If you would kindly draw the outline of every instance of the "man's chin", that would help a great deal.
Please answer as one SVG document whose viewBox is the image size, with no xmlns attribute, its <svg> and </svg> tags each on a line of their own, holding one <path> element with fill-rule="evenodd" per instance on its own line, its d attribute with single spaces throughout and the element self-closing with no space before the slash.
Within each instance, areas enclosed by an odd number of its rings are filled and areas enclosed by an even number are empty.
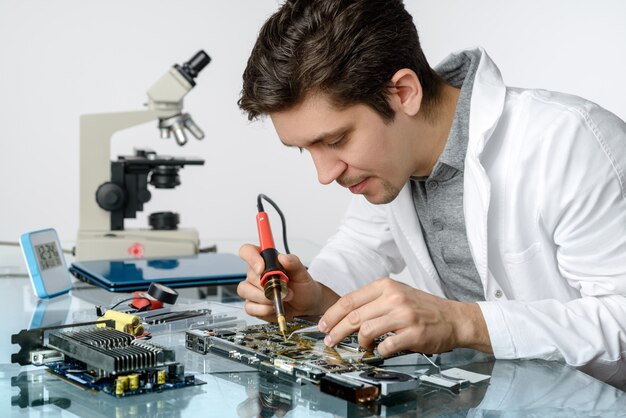
<svg viewBox="0 0 626 418">
<path fill-rule="evenodd" d="M 375 205 L 379 205 L 391 203 L 398 196 L 399 192 L 395 193 L 391 191 L 387 191 L 383 195 L 377 194 L 370 195 L 368 194 L 363 194 L 363 197 L 370 203 Z"/>
</svg>

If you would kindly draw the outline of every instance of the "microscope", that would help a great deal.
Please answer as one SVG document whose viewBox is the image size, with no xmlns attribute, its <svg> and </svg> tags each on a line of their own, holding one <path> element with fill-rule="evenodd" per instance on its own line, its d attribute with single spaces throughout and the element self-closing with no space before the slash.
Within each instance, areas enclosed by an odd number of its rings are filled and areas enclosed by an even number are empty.
<svg viewBox="0 0 626 418">
<path fill-rule="evenodd" d="M 77 261 L 90 260 L 173 257 L 197 254 L 199 247 L 199 236 L 197 230 L 189 228 L 178 228 L 179 214 L 171 212 L 157 212 L 149 216 L 150 229 L 124 229 L 124 218 L 136 218 L 136 213 L 143 210 L 143 204 L 152 199 L 148 184 L 157 189 L 170 189 L 180 185 L 179 170 L 187 165 L 204 165 L 204 159 L 161 156 L 150 150 L 136 150 L 133 156 L 119 156 L 117 161 L 110 161 L 110 140 L 115 132 L 157 119 L 161 137 L 166 139 L 173 135 L 177 143 L 182 146 L 187 142 L 187 129 L 196 139 L 202 139 L 204 134 L 188 113 L 183 113 L 183 98 L 195 85 L 195 78 L 211 59 L 204 51 L 199 51 L 187 62 L 182 65 L 175 65 L 148 90 L 148 110 L 125 112 L 80 115 L 80 196 L 79 230 L 74 251 Z"/>
</svg>

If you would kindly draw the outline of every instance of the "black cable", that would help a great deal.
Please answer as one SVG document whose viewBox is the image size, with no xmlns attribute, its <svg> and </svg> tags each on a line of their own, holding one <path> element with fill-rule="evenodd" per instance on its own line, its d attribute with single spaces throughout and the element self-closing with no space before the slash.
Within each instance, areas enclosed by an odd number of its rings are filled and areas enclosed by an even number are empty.
<svg viewBox="0 0 626 418">
<path fill-rule="evenodd" d="M 106 310 L 112 310 L 121 304 L 121 303 L 129 301 L 129 300 L 140 299 L 146 300 L 151 303 L 140 308 L 135 308 L 135 310 L 129 313 L 133 314 L 133 313 L 145 312 L 150 307 L 152 302 L 150 298 L 144 297 L 131 297 L 133 298 L 128 298 L 120 301 L 111 307 L 110 307 Z M 104 311 L 102 310 L 102 306 L 96 306 L 96 313 L 99 317 L 103 315 L 104 315 Z"/>
<path fill-rule="evenodd" d="M 145 305 L 139 308 L 137 308 L 133 311 L 131 312 L 127 312 L 130 314 L 141 313 L 146 311 L 150 309 L 151 304 L 147 304 L 149 305 Z M 134 305 L 130 305 L 128 306 L 132 306 Z M 141 298 L 144 299 L 146 298 Z"/>
<path fill-rule="evenodd" d="M 276 203 L 271 199 L 267 196 L 263 194 L 259 194 L 257 200 L 257 207 L 259 212 L 264 212 L 262 200 L 265 200 L 272 205 L 279 215 L 281 220 L 282 226 L 283 238 L 283 242 L 285 249 L 286 254 L 291 254 L 289 249 L 287 240 L 286 221 L 284 216 L 282 212 Z"/>
<path fill-rule="evenodd" d="M 143 299 L 148 301 L 151 302 L 151 301 L 149 298 L 145 297 L 133 297 L 125 299 L 124 299 L 120 301 L 114 305 L 108 308 L 111 310 L 112 310 L 121 304 L 121 303 L 136 299 Z M 137 312 L 137 311 L 138 310 L 134 311 Z"/>
</svg>

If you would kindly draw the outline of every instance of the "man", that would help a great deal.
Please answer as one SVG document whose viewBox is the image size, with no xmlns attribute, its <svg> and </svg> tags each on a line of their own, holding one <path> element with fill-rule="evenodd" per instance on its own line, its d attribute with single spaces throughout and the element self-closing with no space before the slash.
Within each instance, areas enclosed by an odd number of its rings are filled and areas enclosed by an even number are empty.
<svg viewBox="0 0 626 418">
<path fill-rule="evenodd" d="M 493 353 L 498 358 L 562 359 L 575 366 L 604 367 L 604 379 L 625 379 L 626 327 L 626 126 L 618 117 L 581 98 L 549 92 L 505 87 L 497 67 L 482 48 L 453 54 L 433 71 L 421 51 L 415 26 L 400 0 L 295 0 L 286 2 L 263 26 L 246 68 L 240 106 L 251 119 L 269 114 L 283 144 L 310 152 L 322 185 L 335 181 L 355 194 L 340 228 L 306 270 L 295 256 L 279 257 L 291 280 L 285 303 L 287 315 L 322 315 L 320 326 L 330 347 L 357 330 L 361 346 L 370 346 L 378 335 L 395 333 L 377 347 L 383 355 L 407 349 L 434 354 L 463 346 Z M 248 313 L 271 321 L 274 317 L 272 307 L 260 288 L 258 275 L 264 268 L 256 246 L 244 245 L 239 253 L 252 267 L 238 289 Z M 404 283 L 387 277 L 406 267 L 410 276 Z"/>
</svg>

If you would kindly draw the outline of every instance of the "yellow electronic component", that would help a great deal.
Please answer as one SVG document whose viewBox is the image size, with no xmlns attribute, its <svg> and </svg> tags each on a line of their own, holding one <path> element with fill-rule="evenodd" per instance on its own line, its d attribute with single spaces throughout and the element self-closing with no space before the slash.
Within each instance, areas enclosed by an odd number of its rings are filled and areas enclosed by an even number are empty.
<svg viewBox="0 0 626 418">
<path fill-rule="evenodd" d="M 139 336 L 143 335 L 145 331 L 144 327 L 141 324 L 134 329 L 134 335 Z"/>
<path fill-rule="evenodd" d="M 139 375 L 137 374 L 130 374 L 129 376 L 128 374 L 129 384 L 129 389 L 132 390 L 137 390 L 139 387 Z"/>
<path fill-rule="evenodd" d="M 115 329 L 132 335 L 142 335 L 145 329 L 140 324 L 141 321 L 139 317 L 134 315 L 129 314 L 113 310 L 107 310 L 104 314 L 100 319 L 109 320 L 115 321 Z M 105 327 L 105 324 L 98 324 L 97 327 Z"/>
<path fill-rule="evenodd" d="M 123 395 L 125 392 L 125 384 L 123 380 L 119 378 L 118 378 L 115 383 L 115 394 L 118 395 Z"/>
<path fill-rule="evenodd" d="M 129 380 L 128 376 L 119 376 L 117 380 L 122 382 L 123 383 L 123 387 L 125 391 L 129 389 Z"/>
<path fill-rule="evenodd" d="M 166 383 L 166 373 L 164 370 L 160 370 L 158 371 L 157 372 L 157 384 L 161 385 Z"/>
</svg>

